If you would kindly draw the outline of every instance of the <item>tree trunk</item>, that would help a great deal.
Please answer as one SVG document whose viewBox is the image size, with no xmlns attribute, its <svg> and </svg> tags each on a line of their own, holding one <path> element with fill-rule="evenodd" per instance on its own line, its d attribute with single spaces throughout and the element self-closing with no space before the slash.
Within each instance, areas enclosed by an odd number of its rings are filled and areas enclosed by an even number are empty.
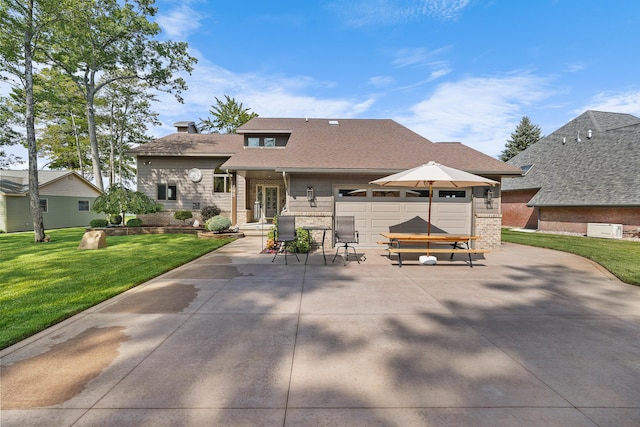
<svg viewBox="0 0 640 427">
<path fill-rule="evenodd" d="M 24 42 L 25 70 L 26 117 L 25 121 L 28 150 L 29 187 L 30 201 L 30 207 L 34 231 L 34 238 L 35 242 L 43 242 L 45 239 L 45 234 L 43 221 L 43 217 L 40 205 L 38 171 L 36 138 L 35 133 L 35 103 L 33 93 L 33 60 L 32 56 L 33 44 L 33 6 L 34 0 L 30 0 L 28 4 L 27 23 L 25 27 Z"/>
<path fill-rule="evenodd" d="M 75 140 L 76 148 L 77 149 L 78 161 L 80 172 L 82 177 L 85 177 L 84 164 L 83 165 L 82 152 L 81 147 L 79 139 L 78 130 L 77 126 L 75 122 L 75 118 L 73 112 L 70 112 Z"/>
<path fill-rule="evenodd" d="M 94 179 L 97 187 L 102 191 L 104 191 L 104 186 L 103 184 L 101 167 L 99 155 L 99 148 L 97 139 L 95 115 L 93 101 L 94 96 L 93 92 L 87 91 L 86 96 L 86 111 L 88 123 L 88 127 L 90 142 L 93 167 Z"/>
</svg>

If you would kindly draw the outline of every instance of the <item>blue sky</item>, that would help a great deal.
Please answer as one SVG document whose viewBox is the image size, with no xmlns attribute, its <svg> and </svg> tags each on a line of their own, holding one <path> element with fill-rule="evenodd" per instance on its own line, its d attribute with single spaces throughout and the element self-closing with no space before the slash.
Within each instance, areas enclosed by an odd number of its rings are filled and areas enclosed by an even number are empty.
<svg viewBox="0 0 640 427">
<path fill-rule="evenodd" d="M 174 131 L 173 122 L 206 118 L 215 98 L 229 95 L 263 117 L 369 118 L 391 118 L 434 142 L 459 141 L 491 156 L 498 156 L 519 121 L 525 114 L 547 134 L 588 109 L 629 113 L 640 116 L 640 70 L 637 43 L 640 38 L 640 2 L 629 0 L 293 0 L 264 1 L 226 0 L 159 0 L 157 21 L 163 29 L 162 38 L 189 42 L 191 53 L 200 60 L 191 76 L 185 76 L 189 86 L 182 106 L 170 95 L 162 94 L 156 108 L 164 125 L 151 130 L 154 136 L 163 136 Z"/>
</svg>

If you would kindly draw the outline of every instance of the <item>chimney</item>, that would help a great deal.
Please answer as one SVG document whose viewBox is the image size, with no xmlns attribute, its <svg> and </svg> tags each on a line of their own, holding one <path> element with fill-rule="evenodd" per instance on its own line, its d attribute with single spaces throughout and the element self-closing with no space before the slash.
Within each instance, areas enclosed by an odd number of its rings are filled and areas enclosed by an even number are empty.
<svg viewBox="0 0 640 427">
<path fill-rule="evenodd" d="M 184 133 L 195 134 L 199 133 L 199 131 L 194 121 L 181 121 L 173 124 L 175 126 L 178 133 Z"/>
</svg>

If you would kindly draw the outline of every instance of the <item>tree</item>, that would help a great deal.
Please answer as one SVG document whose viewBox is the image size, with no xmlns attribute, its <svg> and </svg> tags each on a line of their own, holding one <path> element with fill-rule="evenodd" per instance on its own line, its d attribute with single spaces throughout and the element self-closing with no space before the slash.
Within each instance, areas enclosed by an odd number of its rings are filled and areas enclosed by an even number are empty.
<svg viewBox="0 0 640 427">
<path fill-rule="evenodd" d="M 151 108 L 151 102 L 155 100 L 154 96 L 148 92 L 148 84 L 138 80 L 118 80 L 108 87 L 101 98 L 104 102 L 104 136 L 109 145 L 106 149 L 109 155 L 107 165 L 111 184 L 120 184 L 135 180 L 135 163 L 132 157 L 125 154 L 135 144 L 148 142 L 151 138 L 147 136 L 148 124 L 159 125 L 158 115 Z"/>
<path fill-rule="evenodd" d="M 14 115 L 8 98 L 4 97 L 0 97 L 0 169 L 8 167 L 12 164 L 22 162 L 21 158 L 12 154 L 7 154 L 2 147 L 12 146 L 20 142 L 20 134 L 12 127 Z"/>
<path fill-rule="evenodd" d="M 186 82 L 175 74 L 181 71 L 191 72 L 197 60 L 187 53 L 187 42 L 159 41 L 154 39 L 161 31 L 158 24 L 149 20 L 158 11 L 153 6 L 155 0 L 64 0 L 65 10 L 60 13 L 53 32 L 54 38 L 50 49 L 46 52 L 48 60 L 67 74 L 83 93 L 85 104 L 95 183 L 98 188 L 103 189 L 103 184 L 95 114 L 95 97 L 101 90 L 117 81 L 142 79 L 152 88 L 175 94 L 178 101 L 183 102 L 180 93 L 187 89 Z"/>
<path fill-rule="evenodd" d="M 3 0 L 0 4 L 0 78 L 10 81 L 13 87 L 23 89 L 24 122 L 28 152 L 29 188 L 29 197 L 34 233 L 35 242 L 45 242 L 45 236 L 42 212 L 40 206 L 36 139 L 35 126 L 35 102 L 33 88 L 34 61 L 38 61 L 37 55 L 43 52 L 42 48 L 48 45 L 51 28 L 53 24 L 51 17 L 57 16 L 57 9 L 61 1 L 39 0 Z"/>
<path fill-rule="evenodd" d="M 108 191 L 95 199 L 92 209 L 95 212 L 101 212 L 110 215 L 122 215 L 122 223 L 126 224 L 125 213 L 140 214 L 154 213 L 161 210 L 162 206 L 142 192 L 130 190 L 121 185 L 115 185 L 110 187 Z"/>
<path fill-rule="evenodd" d="M 36 97 L 40 100 L 39 115 L 43 124 L 42 137 L 39 143 L 39 154 L 50 158 L 49 169 L 67 169 L 78 170 L 82 176 L 92 175 L 87 166 L 91 167 L 91 161 L 88 157 L 90 152 L 87 124 L 84 112 L 84 106 L 83 96 L 75 84 L 69 77 L 55 69 L 45 69 L 36 75 L 35 84 Z"/>
<path fill-rule="evenodd" d="M 213 133 L 235 133 L 237 128 L 244 124 L 253 118 L 258 117 L 258 113 L 250 112 L 250 108 L 245 108 L 242 103 L 239 103 L 234 99 L 225 94 L 225 103 L 216 97 L 216 106 L 212 105 L 209 112 L 214 118 L 200 119 L 199 127 L 204 131 L 209 131 Z"/>
<path fill-rule="evenodd" d="M 541 128 L 537 125 L 532 124 L 530 120 L 527 116 L 524 116 L 516 128 L 511 134 L 510 138 L 505 145 L 505 148 L 499 157 L 499 159 L 506 162 L 531 145 L 537 142 L 541 139 Z"/>
</svg>

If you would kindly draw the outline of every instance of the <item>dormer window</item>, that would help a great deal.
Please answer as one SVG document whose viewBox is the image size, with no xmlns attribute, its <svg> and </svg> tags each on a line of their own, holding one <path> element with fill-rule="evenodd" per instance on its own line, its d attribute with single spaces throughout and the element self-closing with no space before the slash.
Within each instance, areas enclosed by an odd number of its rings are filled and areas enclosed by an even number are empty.
<svg viewBox="0 0 640 427">
<path fill-rule="evenodd" d="M 289 135 L 245 135 L 245 147 L 262 147 L 266 148 L 285 147 L 288 141 Z"/>
</svg>

